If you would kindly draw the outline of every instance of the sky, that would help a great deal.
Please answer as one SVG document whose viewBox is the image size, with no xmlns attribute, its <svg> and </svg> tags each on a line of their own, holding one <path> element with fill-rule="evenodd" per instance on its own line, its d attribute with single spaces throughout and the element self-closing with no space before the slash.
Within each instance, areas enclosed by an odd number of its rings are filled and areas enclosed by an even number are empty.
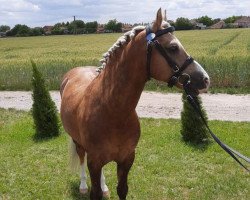
<svg viewBox="0 0 250 200">
<path fill-rule="evenodd" d="M 98 21 L 98 23 L 106 23 L 111 19 L 117 19 L 117 21 L 125 23 L 137 23 L 146 22 L 144 23 L 152 22 L 155 18 L 157 11 L 160 7 L 167 10 L 168 19 L 175 20 L 179 17 L 186 17 L 190 19 L 197 18 L 206 15 L 213 18 L 225 18 L 234 15 L 250 15 L 250 0 L 182 0 L 137 0 L 133 1 L 123 0 L 0 0 L 0 25 L 8 25 L 12 27 L 16 24 L 25 24 L 31 27 L 50 25 L 53 25 L 58 22 L 73 21 L 73 16 L 86 22 L 91 21 Z"/>
</svg>

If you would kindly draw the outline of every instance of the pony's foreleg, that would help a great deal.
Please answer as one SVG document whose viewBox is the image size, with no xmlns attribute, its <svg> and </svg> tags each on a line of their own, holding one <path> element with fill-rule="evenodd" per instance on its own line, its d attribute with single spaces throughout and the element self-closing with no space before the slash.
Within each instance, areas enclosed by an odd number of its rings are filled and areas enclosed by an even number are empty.
<svg viewBox="0 0 250 200">
<path fill-rule="evenodd" d="M 118 180 L 117 193 L 118 195 L 120 200 L 125 200 L 128 192 L 128 187 L 127 180 L 128 174 L 130 169 L 133 164 L 135 155 L 135 152 L 132 152 L 127 158 L 121 162 L 118 162 L 117 165 L 117 172 Z"/>
<path fill-rule="evenodd" d="M 101 175 L 103 164 L 103 163 L 97 161 L 99 160 L 94 157 L 93 157 L 88 154 L 88 157 L 87 162 L 90 175 L 91 180 L 91 184 L 90 199 L 93 200 L 101 200 L 103 195 L 101 185 Z"/>
</svg>

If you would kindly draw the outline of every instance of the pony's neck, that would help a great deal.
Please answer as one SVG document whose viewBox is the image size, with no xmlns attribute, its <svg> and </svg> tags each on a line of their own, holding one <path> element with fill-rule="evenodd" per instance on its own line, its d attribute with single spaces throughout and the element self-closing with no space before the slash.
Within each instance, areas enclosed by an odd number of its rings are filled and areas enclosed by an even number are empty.
<svg viewBox="0 0 250 200">
<path fill-rule="evenodd" d="M 101 75 L 102 93 L 102 97 L 108 105 L 113 112 L 121 113 L 134 111 L 144 87 L 147 80 L 146 65 L 146 46 L 144 36 L 146 34 L 140 33 L 125 46 L 121 49 L 117 49 L 113 54 L 104 71 Z"/>
</svg>

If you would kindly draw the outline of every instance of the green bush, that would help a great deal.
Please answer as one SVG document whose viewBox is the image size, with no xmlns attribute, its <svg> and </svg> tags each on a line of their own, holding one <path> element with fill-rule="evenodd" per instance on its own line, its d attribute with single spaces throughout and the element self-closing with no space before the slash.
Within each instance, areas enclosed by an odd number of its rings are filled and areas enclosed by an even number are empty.
<svg viewBox="0 0 250 200">
<path fill-rule="evenodd" d="M 194 144 L 198 144 L 209 141 L 208 140 L 208 138 L 209 134 L 200 116 L 196 113 L 194 109 L 189 103 L 187 100 L 187 96 L 184 92 L 182 96 L 183 105 L 183 109 L 181 113 L 181 133 L 184 141 L 189 142 Z M 206 112 L 202 106 L 202 102 L 200 98 L 201 97 L 197 97 L 197 101 L 200 107 L 204 117 L 207 122 L 207 116 Z"/>
<path fill-rule="evenodd" d="M 41 74 L 37 68 L 36 64 L 32 61 L 31 60 L 33 71 L 32 83 L 33 87 L 33 92 L 32 96 L 33 98 L 32 113 L 35 125 L 36 132 L 35 134 L 35 138 L 47 138 L 60 135 L 59 134 L 59 129 L 58 120 L 57 109 L 55 104 L 51 98 L 51 97 L 47 88 L 46 89 L 45 81 Z"/>
</svg>

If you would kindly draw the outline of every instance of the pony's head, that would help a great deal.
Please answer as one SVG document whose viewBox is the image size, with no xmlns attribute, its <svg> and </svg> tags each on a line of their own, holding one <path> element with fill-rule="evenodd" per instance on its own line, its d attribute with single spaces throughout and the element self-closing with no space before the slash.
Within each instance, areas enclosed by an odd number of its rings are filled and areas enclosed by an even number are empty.
<svg viewBox="0 0 250 200">
<path fill-rule="evenodd" d="M 210 82 L 209 76 L 199 63 L 194 60 L 190 56 L 185 50 L 180 42 L 173 33 L 174 29 L 166 20 L 166 16 L 163 16 L 160 8 L 157 13 L 156 19 L 150 28 L 147 29 L 146 34 L 147 39 L 148 43 L 148 52 L 147 59 L 150 59 L 147 64 L 148 66 L 148 76 L 150 76 L 157 80 L 168 82 L 170 86 L 174 85 L 182 89 L 183 84 L 189 83 L 189 87 L 193 94 L 198 95 L 199 93 L 206 92 L 209 86 Z"/>
</svg>

